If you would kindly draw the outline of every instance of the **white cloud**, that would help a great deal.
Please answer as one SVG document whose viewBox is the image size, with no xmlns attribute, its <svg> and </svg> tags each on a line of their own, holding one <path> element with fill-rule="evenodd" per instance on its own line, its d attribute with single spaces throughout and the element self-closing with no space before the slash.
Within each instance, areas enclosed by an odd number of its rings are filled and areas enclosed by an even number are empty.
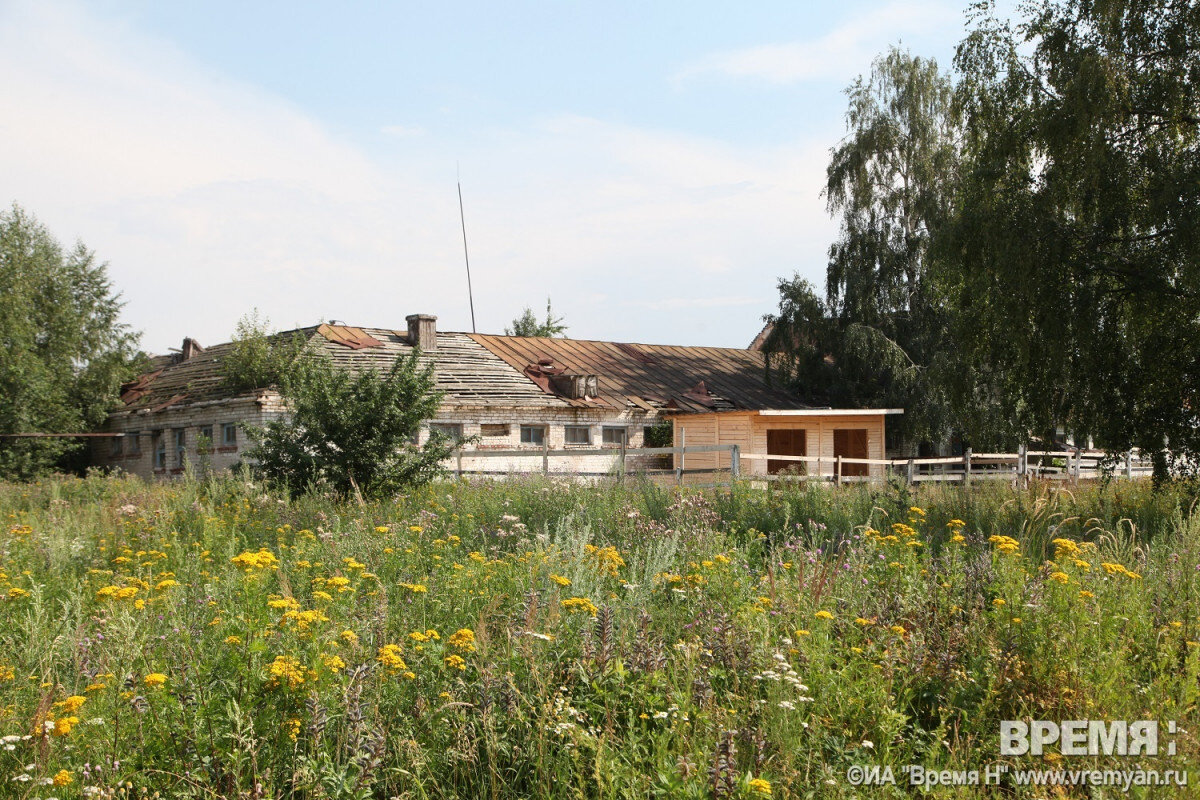
<svg viewBox="0 0 1200 800">
<path fill-rule="evenodd" d="M 876 54 L 889 45 L 910 34 L 925 35 L 935 32 L 946 32 L 962 25 L 961 8 L 941 0 L 898 0 L 871 14 L 846 23 L 816 39 L 792 42 L 767 44 L 712 54 L 680 70 L 674 77 L 677 82 L 700 76 L 715 74 L 736 78 L 753 78 L 776 84 L 788 84 L 817 79 L 844 80 L 864 71 Z"/>
<path fill-rule="evenodd" d="M 164 43 L 69 5 L 17 0 L 0 8 L 0 105 L 20 111 L 0 116 L 0 173 L 5 176 L 0 204 L 15 200 L 37 215 L 61 238 L 79 237 L 111 264 L 111 278 L 127 299 L 126 319 L 146 334 L 144 345 L 159 352 L 190 334 L 205 343 L 226 339 L 239 316 L 256 306 L 279 327 L 337 318 L 356 324 L 403 326 L 406 313 L 437 312 L 443 329 L 469 329 L 454 167 L 460 160 L 479 329 L 498 332 L 527 304 L 539 311 L 548 293 L 576 337 L 743 346 L 759 330 L 761 314 L 772 311 L 775 279 L 802 267 L 819 276 L 833 228 L 819 196 L 827 153 L 823 140 L 778 147 L 748 147 L 573 115 L 536 120 L 515 129 L 481 130 L 455 144 L 420 133 L 415 122 L 396 127 L 383 152 L 373 153 L 339 139 L 320 123 L 280 98 L 206 69 Z"/>
</svg>

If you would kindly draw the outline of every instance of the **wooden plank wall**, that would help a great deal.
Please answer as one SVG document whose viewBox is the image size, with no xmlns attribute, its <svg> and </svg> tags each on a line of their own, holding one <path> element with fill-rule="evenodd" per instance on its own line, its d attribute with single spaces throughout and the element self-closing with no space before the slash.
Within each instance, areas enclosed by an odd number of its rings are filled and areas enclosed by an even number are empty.
<svg viewBox="0 0 1200 800">
<path fill-rule="evenodd" d="M 808 456 L 822 457 L 821 474 L 831 475 L 834 468 L 834 429 L 867 429 L 868 459 L 884 459 L 884 415 L 856 416 L 839 415 L 791 417 L 785 416 L 761 416 L 754 412 L 734 412 L 675 416 L 675 445 L 737 444 L 746 453 L 767 453 L 767 431 L 771 429 L 801 429 L 806 431 Z M 685 457 L 687 469 L 729 467 L 728 454 L 691 454 Z M 768 462 L 760 460 L 742 461 L 742 474 L 766 474 Z M 873 464 L 870 469 L 871 477 L 882 477 L 884 468 Z M 816 464 L 808 466 L 810 474 L 816 474 Z M 674 466 L 681 467 L 678 455 Z"/>
</svg>

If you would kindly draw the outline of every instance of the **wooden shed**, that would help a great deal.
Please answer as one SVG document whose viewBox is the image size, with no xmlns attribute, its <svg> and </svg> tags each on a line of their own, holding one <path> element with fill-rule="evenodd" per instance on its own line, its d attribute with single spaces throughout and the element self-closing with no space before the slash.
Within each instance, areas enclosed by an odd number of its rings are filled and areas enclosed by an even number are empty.
<svg viewBox="0 0 1200 800">
<path fill-rule="evenodd" d="M 901 409 L 765 409 L 676 414 L 673 418 L 675 446 L 718 445 L 738 444 L 741 457 L 740 467 L 742 475 L 767 475 L 793 471 L 799 474 L 833 476 L 840 459 L 885 459 L 885 420 L 888 415 L 903 413 Z M 690 469 L 724 469 L 730 466 L 730 455 L 725 452 L 675 455 L 675 467 Z M 883 476 L 883 466 L 850 462 L 841 463 L 841 477 L 848 479 Z M 799 456 L 809 461 L 787 460 Z"/>
</svg>

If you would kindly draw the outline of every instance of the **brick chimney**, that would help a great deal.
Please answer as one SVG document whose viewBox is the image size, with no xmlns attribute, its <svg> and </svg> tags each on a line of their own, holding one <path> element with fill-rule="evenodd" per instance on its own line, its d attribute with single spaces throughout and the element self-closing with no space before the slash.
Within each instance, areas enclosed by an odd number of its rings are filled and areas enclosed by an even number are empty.
<svg viewBox="0 0 1200 800">
<path fill-rule="evenodd" d="M 194 339 L 190 337 L 185 337 L 182 343 L 181 352 L 181 361 L 186 361 L 203 351 L 204 348 Z"/>
<path fill-rule="evenodd" d="M 406 317 L 408 328 L 408 337 L 410 344 L 418 347 L 425 352 L 435 351 L 437 347 L 436 316 L 428 314 L 414 314 Z"/>
</svg>

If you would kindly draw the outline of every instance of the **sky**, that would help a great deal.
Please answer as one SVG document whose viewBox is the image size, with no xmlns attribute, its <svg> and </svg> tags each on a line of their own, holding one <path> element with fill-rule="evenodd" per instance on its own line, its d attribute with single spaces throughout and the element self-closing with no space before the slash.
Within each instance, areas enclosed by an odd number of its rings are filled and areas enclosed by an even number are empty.
<svg viewBox="0 0 1200 800">
<path fill-rule="evenodd" d="M 98 255 L 125 303 L 123 316 L 149 352 L 163 352 L 190 335 L 203 344 L 229 340 L 239 319 L 255 308 L 276 330 L 338 319 L 352 325 L 403 329 L 408 313 L 433 313 L 441 330 L 471 330 L 457 184 L 461 182 L 477 329 L 499 334 L 526 305 L 543 314 L 547 296 L 575 339 L 745 347 L 778 304 L 777 281 L 798 274 L 822 287 L 827 253 L 838 229 L 820 194 L 830 150 L 845 135 L 845 88 L 893 43 L 948 67 L 965 26 L 966 0 L 844 0 L 840 3 L 770 2 L 296 2 L 113 0 L 0 0 L 0 204 L 16 203 L 39 218 L 64 245 L 80 240 Z"/>
</svg>

